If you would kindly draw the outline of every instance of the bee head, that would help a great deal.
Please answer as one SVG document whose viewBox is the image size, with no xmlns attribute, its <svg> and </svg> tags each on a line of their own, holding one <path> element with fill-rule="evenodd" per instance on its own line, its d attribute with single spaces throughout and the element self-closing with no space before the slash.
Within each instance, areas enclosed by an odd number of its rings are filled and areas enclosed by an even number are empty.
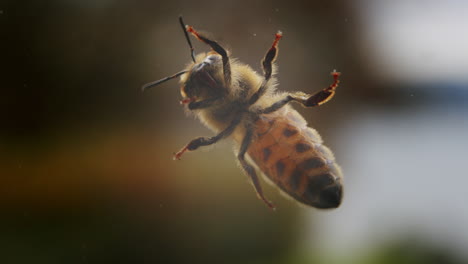
<svg viewBox="0 0 468 264">
<path fill-rule="evenodd" d="M 223 75 L 222 58 L 219 54 L 212 52 L 197 56 L 196 62 L 189 66 L 187 73 L 181 77 L 181 95 L 185 98 L 189 98 L 206 99 L 212 97 L 220 96 L 225 92 Z"/>
<path fill-rule="evenodd" d="M 188 35 L 185 24 L 182 19 L 182 17 L 178 17 L 186 39 L 191 51 L 191 57 L 193 62 L 184 70 L 172 75 L 156 81 L 146 84 L 142 88 L 143 91 L 180 76 L 181 88 L 181 94 L 184 99 L 192 100 L 195 99 L 204 99 L 212 97 L 222 96 L 227 90 L 224 85 L 222 56 L 214 51 L 211 51 L 207 53 L 202 53 L 195 56 L 193 47 Z"/>
</svg>

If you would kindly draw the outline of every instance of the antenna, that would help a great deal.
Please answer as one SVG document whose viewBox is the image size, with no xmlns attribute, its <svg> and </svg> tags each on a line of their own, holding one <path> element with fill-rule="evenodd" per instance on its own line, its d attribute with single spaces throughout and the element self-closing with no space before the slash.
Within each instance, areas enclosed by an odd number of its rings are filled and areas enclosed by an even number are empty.
<svg viewBox="0 0 468 264">
<path fill-rule="evenodd" d="M 164 78 L 150 83 L 148 83 L 142 86 L 142 88 L 141 88 L 143 92 L 150 88 L 151 88 L 169 80 L 176 78 L 181 75 L 187 72 L 188 71 L 182 71 L 175 74 Z"/>
<path fill-rule="evenodd" d="M 186 39 L 190 48 L 191 52 L 191 57 L 193 61 L 194 63 L 195 61 L 194 49 L 192 45 L 192 44 L 188 35 L 188 33 L 186 29 L 186 25 L 183 20 L 182 16 L 179 16 L 179 21 L 181 25 Z"/>
<path fill-rule="evenodd" d="M 167 81 L 178 77 L 183 74 L 188 72 L 184 70 L 167 77 L 161 79 L 153 82 L 148 83 L 142 86 L 142 88 L 141 88 L 143 92 L 150 88 L 151 88 Z M 193 61 L 194 63 L 195 61 L 194 49 L 193 47 L 187 32 L 185 23 L 184 22 L 182 16 L 179 16 L 179 20 L 180 24 L 181 25 L 186 39 L 191 51 L 191 57 Z"/>
</svg>

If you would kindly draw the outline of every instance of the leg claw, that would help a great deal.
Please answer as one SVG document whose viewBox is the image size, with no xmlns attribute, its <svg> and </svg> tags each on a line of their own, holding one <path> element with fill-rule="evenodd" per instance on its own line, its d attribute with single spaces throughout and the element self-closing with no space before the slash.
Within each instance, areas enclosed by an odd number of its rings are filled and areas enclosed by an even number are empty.
<svg viewBox="0 0 468 264">
<path fill-rule="evenodd" d="M 175 153 L 173 153 L 174 157 L 173 155 L 173 160 L 180 160 L 182 155 L 187 151 L 187 147 L 182 148 L 179 152 Z"/>
</svg>

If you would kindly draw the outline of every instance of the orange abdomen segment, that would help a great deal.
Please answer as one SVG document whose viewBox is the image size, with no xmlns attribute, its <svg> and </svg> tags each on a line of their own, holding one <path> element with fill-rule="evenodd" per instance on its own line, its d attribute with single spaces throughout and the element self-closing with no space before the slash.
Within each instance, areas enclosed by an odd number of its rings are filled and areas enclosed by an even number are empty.
<svg viewBox="0 0 468 264">
<path fill-rule="evenodd" d="M 294 110 L 289 108 L 267 115 L 263 115 L 256 121 L 253 141 L 248 150 L 248 154 L 266 176 L 286 193 L 298 201 L 319 208 L 337 208 L 341 202 L 342 192 L 342 176 L 341 171 L 334 159 L 332 152 L 324 146 L 318 133 L 313 129 L 308 127 L 302 116 Z"/>
</svg>

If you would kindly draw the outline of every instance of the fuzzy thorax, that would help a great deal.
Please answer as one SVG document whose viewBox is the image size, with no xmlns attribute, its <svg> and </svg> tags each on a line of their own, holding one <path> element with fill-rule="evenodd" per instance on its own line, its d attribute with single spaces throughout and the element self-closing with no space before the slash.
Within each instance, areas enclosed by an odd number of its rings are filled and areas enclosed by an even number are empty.
<svg viewBox="0 0 468 264">
<path fill-rule="evenodd" d="M 206 126 L 215 132 L 219 132 L 226 128 L 235 117 L 249 108 L 247 101 L 260 87 L 264 79 L 248 65 L 241 63 L 234 59 L 231 59 L 231 80 L 229 84 L 225 84 L 221 56 L 212 52 L 197 55 L 195 62 L 187 66 L 187 73 L 181 76 L 181 95 L 186 100 L 197 102 L 214 98 L 218 98 L 213 105 L 205 108 L 197 109 L 192 111 L 202 122 Z M 253 107 L 264 107 L 274 100 L 272 95 L 274 92 L 276 84 L 276 78 L 271 78 L 268 82 L 267 94 L 260 99 Z"/>
</svg>

